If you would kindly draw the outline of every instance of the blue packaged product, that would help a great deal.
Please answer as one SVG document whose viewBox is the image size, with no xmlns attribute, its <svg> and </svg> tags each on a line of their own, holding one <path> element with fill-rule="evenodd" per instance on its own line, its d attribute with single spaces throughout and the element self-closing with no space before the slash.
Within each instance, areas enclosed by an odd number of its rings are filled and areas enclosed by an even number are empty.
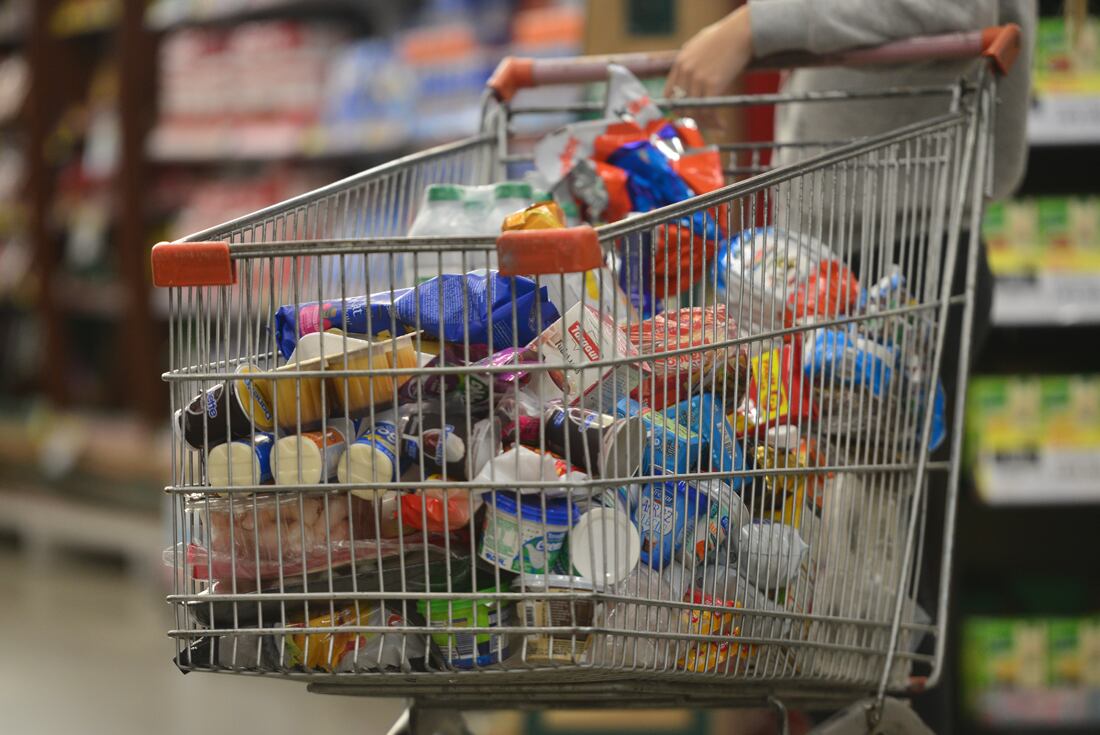
<svg viewBox="0 0 1100 735">
<path fill-rule="evenodd" d="M 893 346 L 882 344 L 860 336 L 849 330 L 823 328 L 814 331 L 811 338 L 804 341 L 803 358 L 804 377 L 818 385 L 822 379 L 827 383 L 834 380 L 845 386 L 869 388 L 874 396 L 883 395 L 889 388 L 898 353 Z"/>
<path fill-rule="evenodd" d="M 413 287 L 339 300 L 280 306 L 275 315 L 276 340 L 281 353 L 287 358 L 292 354 L 300 336 L 334 328 L 357 334 L 402 333 L 421 328 L 426 338 L 452 342 L 468 341 L 472 344 L 489 344 L 491 336 L 493 349 L 526 345 L 561 315 L 549 300 L 546 288 L 537 289 L 534 281 L 525 277 L 503 277 L 496 271 L 476 271 L 465 274 L 444 274 Z M 517 332 L 513 334 L 513 303 Z"/>
<path fill-rule="evenodd" d="M 929 451 L 933 452 L 939 449 L 943 444 L 946 438 L 947 433 L 946 426 L 946 400 L 944 388 L 942 382 L 937 380 L 934 398 L 932 424 L 929 442 Z"/>
<path fill-rule="evenodd" d="M 641 419 L 647 433 L 643 446 L 641 471 L 643 476 L 656 474 L 689 472 L 693 469 L 700 452 L 701 441 L 699 435 L 687 427 L 648 407 L 644 407 L 632 399 L 623 397 L 616 405 L 617 415 L 625 418 L 637 416 Z"/>
<path fill-rule="evenodd" d="M 642 232 L 621 237 L 617 245 L 619 286 L 627 296 L 631 304 L 645 320 L 661 312 L 661 302 L 652 293 L 654 280 L 653 265 L 654 257 L 651 231 L 647 229 Z"/>
<path fill-rule="evenodd" d="M 660 571 L 681 553 L 685 545 L 693 543 L 693 535 L 697 520 L 706 516 L 708 505 L 706 495 L 698 492 L 694 486 L 682 481 L 671 481 L 643 486 L 637 508 L 632 514 L 632 519 L 638 528 L 641 541 L 641 562 Z"/>
<path fill-rule="evenodd" d="M 607 162 L 628 172 L 627 188 L 634 210 L 640 212 L 644 212 L 691 198 L 694 194 L 683 179 L 674 171 L 668 158 L 649 141 L 634 141 L 623 145 L 607 157 Z"/>
<path fill-rule="evenodd" d="M 710 466 L 698 468 L 725 473 L 744 470 L 744 454 L 720 402 L 710 393 L 704 393 L 693 397 L 665 410 L 665 417 L 671 420 L 677 421 L 698 435 L 707 446 L 710 457 Z M 739 475 L 730 478 L 729 482 L 735 490 L 740 490 L 745 478 Z"/>
</svg>

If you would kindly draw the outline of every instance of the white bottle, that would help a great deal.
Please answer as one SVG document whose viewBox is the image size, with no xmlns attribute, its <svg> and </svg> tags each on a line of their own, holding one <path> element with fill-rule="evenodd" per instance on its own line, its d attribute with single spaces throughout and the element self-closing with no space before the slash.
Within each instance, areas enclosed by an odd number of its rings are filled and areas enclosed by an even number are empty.
<svg viewBox="0 0 1100 735">
<path fill-rule="evenodd" d="M 464 198 L 462 187 L 448 184 L 433 184 L 427 188 L 415 220 L 409 231 L 409 236 L 432 236 L 454 234 L 453 228 L 461 218 Z"/>
<path fill-rule="evenodd" d="M 409 231 L 409 236 L 441 236 L 458 234 L 458 228 L 462 228 L 465 193 L 463 186 L 444 184 L 434 184 L 429 186 L 425 192 L 421 207 L 413 224 Z M 415 267 L 415 283 L 420 283 L 444 273 L 461 273 L 461 253 L 444 251 L 441 257 L 433 252 L 422 252 L 416 255 L 408 254 L 401 257 L 408 262 L 410 271 Z"/>
</svg>

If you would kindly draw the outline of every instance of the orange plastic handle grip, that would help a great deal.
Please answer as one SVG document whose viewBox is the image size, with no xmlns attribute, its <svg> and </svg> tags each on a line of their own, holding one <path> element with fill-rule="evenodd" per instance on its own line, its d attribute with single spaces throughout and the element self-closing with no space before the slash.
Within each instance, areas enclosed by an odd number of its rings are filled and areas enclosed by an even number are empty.
<svg viewBox="0 0 1100 735">
<path fill-rule="evenodd" d="M 516 230 L 503 232 L 497 239 L 498 266 L 500 274 L 505 276 L 538 275 L 583 272 L 601 267 L 604 262 L 603 254 L 596 232 L 592 227 L 585 225 L 576 227 L 530 230 Z"/>
<path fill-rule="evenodd" d="M 982 56 L 989 60 L 994 70 L 1001 75 L 1008 74 L 1015 62 L 1021 49 L 1021 39 L 1022 33 L 1019 25 L 1011 23 L 1006 25 L 990 27 L 983 30 L 981 39 L 982 47 Z"/>
<path fill-rule="evenodd" d="M 153 284 L 157 287 L 187 287 L 233 285 L 238 281 L 235 265 L 230 256 L 229 244 L 225 242 L 210 242 L 176 243 L 160 242 L 151 249 L 151 261 Z"/>
</svg>

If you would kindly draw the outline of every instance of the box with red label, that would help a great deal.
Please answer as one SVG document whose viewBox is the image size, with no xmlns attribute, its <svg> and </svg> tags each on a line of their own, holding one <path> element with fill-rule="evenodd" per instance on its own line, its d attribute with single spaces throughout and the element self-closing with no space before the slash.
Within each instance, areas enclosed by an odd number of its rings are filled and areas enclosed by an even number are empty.
<svg viewBox="0 0 1100 735">
<path fill-rule="evenodd" d="M 650 365 L 638 362 L 639 353 L 613 318 L 589 304 L 576 304 L 560 319 L 544 331 L 535 342 L 541 360 L 557 369 L 534 371 L 530 388 L 545 401 L 561 399 L 563 392 L 567 392 L 569 405 L 579 405 L 606 413 L 612 413 L 618 400 L 629 395 L 650 373 Z M 591 367 L 587 365 L 631 358 L 631 362 Z"/>
<path fill-rule="evenodd" d="M 738 438 L 746 434 L 761 437 L 766 429 L 782 424 L 795 425 L 804 430 L 816 423 L 817 411 L 809 396 L 809 381 L 802 381 L 800 334 L 793 334 L 788 342 L 773 341 L 762 344 L 752 344 L 749 359 L 750 374 L 747 393 L 731 416 Z"/>
</svg>

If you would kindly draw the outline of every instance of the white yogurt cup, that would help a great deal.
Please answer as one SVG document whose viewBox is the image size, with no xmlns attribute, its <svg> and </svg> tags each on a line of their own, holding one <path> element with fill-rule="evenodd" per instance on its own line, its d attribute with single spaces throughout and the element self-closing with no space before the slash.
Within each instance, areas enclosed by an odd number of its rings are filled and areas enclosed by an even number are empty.
<svg viewBox="0 0 1100 735">
<path fill-rule="evenodd" d="M 639 533 L 624 510 L 616 507 L 594 507 L 583 514 L 570 534 L 569 545 L 570 560 L 573 568 L 584 579 L 599 584 L 614 584 L 628 577 L 640 560 L 641 544 Z"/>
</svg>

